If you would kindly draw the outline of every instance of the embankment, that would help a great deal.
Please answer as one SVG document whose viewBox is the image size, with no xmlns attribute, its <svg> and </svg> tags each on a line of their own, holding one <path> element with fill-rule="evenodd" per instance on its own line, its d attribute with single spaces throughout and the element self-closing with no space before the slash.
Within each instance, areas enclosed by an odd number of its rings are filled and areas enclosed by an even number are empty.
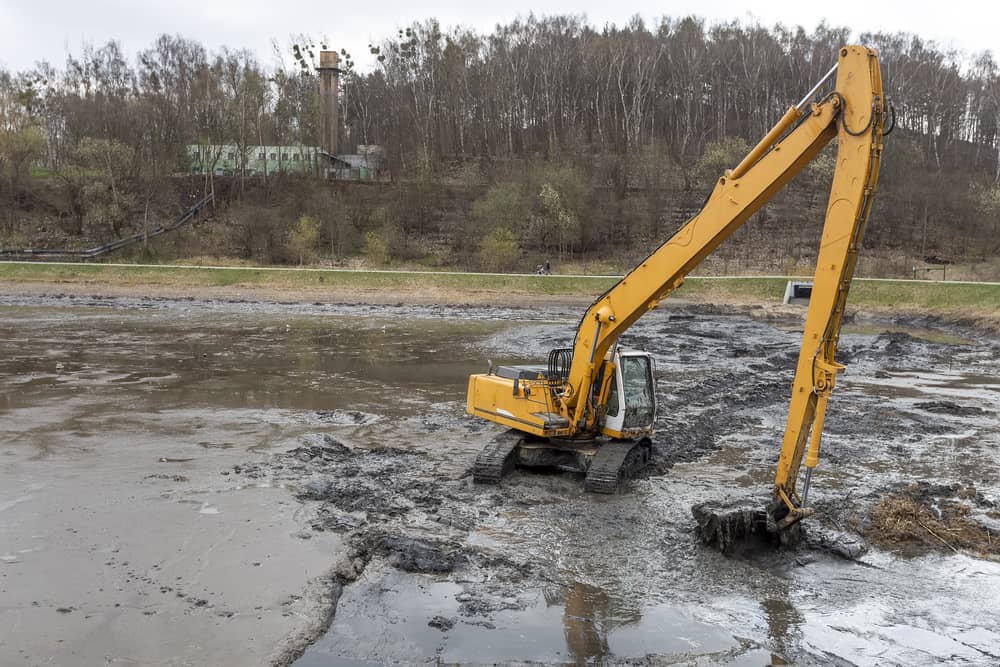
<svg viewBox="0 0 1000 667">
<path fill-rule="evenodd" d="M 574 300 L 586 302 L 615 284 L 617 276 L 505 274 L 377 270 L 363 271 L 332 269 L 247 266 L 213 266 L 6 262 L 0 263 L 0 291 L 96 293 L 118 296 L 149 296 L 244 297 L 295 301 L 334 300 L 380 303 L 388 302 L 509 304 L 527 301 Z M 848 306 L 856 310 L 940 317 L 995 329 L 1000 327 L 1000 283 L 943 282 L 903 280 L 855 279 Z M 780 306 L 788 277 L 689 277 L 673 298 L 724 305 Z"/>
</svg>

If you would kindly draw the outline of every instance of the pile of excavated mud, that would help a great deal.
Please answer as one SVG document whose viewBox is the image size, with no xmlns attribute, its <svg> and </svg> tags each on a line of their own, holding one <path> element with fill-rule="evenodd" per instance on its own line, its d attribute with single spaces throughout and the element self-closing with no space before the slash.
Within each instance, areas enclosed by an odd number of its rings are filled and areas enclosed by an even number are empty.
<svg viewBox="0 0 1000 667">
<path fill-rule="evenodd" d="M 704 502 L 692 506 L 692 514 L 696 522 L 696 533 L 703 543 L 713 547 L 725 554 L 730 555 L 753 542 L 762 540 L 771 541 L 767 525 L 767 514 L 763 503 L 754 498 L 735 502 Z"/>
<path fill-rule="evenodd" d="M 897 492 L 884 497 L 873 506 L 864 534 L 868 540 L 879 545 L 909 554 L 917 554 L 930 550 L 943 550 L 957 552 L 968 552 L 981 557 L 1000 558 L 1000 514 L 995 503 L 985 498 L 972 486 L 950 485 L 935 485 L 921 482 L 909 485 Z"/>
<path fill-rule="evenodd" d="M 856 534 L 823 527 L 811 522 L 807 529 L 801 522 L 780 531 L 768 518 L 767 498 L 753 497 L 738 500 L 712 501 L 696 504 L 691 508 L 696 524 L 695 532 L 704 544 L 718 550 L 727 556 L 742 555 L 756 551 L 768 551 L 780 548 L 789 551 L 813 551 L 824 552 L 849 560 L 857 560 L 868 550 L 867 544 Z"/>
</svg>

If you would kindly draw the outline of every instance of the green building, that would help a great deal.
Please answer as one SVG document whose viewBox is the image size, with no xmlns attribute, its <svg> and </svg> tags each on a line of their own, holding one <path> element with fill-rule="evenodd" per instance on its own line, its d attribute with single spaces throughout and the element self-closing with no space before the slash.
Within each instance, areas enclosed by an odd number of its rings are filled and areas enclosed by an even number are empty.
<svg viewBox="0 0 1000 667">
<path fill-rule="evenodd" d="M 190 174 L 202 175 L 211 172 L 218 176 L 231 176 L 240 174 L 241 165 L 245 167 L 247 176 L 264 176 L 281 173 L 312 174 L 340 180 L 378 180 L 383 177 L 383 150 L 379 145 L 358 145 L 359 154 L 345 155 L 332 155 L 317 147 L 305 146 L 247 146 L 242 156 L 237 145 L 191 144 L 186 147 Z"/>
<path fill-rule="evenodd" d="M 247 175 L 260 176 L 282 173 L 323 174 L 329 161 L 322 153 L 319 148 L 307 146 L 247 146 L 242 156 L 239 148 L 232 144 L 217 145 L 203 144 L 192 144 L 187 147 L 190 174 L 205 174 L 210 171 L 219 176 L 238 175 L 243 165 Z"/>
</svg>

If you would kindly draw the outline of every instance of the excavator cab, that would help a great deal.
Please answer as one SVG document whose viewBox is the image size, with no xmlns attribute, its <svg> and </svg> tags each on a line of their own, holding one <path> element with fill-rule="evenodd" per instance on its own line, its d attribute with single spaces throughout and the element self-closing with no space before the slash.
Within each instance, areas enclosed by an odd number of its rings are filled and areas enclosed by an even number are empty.
<svg viewBox="0 0 1000 667">
<path fill-rule="evenodd" d="M 622 439 L 631 439 L 652 433 L 656 412 L 655 386 L 653 380 L 653 361 L 647 352 L 629 350 L 617 352 L 614 365 L 614 377 L 608 393 L 604 412 L 605 416 L 602 431 L 606 436 Z"/>
</svg>

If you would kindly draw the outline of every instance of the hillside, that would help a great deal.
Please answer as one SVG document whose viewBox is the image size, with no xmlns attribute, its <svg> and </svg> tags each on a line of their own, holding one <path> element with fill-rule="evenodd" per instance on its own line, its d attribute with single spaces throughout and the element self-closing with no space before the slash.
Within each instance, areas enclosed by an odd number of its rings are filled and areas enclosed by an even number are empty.
<svg viewBox="0 0 1000 667">
<path fill-rule="evenodd" d="M 700 205 L 709 189 L 828 68 L 841 44 L 857 41 L 877 48 L 893 112 L 894 131 L 886 137 L 881 179 L 865 240 L 860 275 L 937 277 L 941 266 L 952 266 L 950 277 L 997 279 L 1000 248 L 1000 70 L 991 55 L 954 52 L 910 34 L 852 34 L 850 29 L 820 25 L 815 30 L 734 22 L 711 25 L 695 16 L 596 28 L 577 16 L 531 17 L 497 26 L 490 35 L 421 21 L 371 46 L 379 61 L 374 71 L 358 72 L 344 52 L 335 87 L 333 145 L 347 152 L 375 146 L 383 157 L 374 176 L 361 184 L 329 180 L 326 175 L 258 174 L 242 156 L 258 154 L 257 144 L 314 149 L 322 139 L 314 44 L 296 45 L 293 67 L 265 66 L 248 51 L 209 52 L 199 43 L 177 36 L 163 36 L 131 62 L 116 41 L 70 56 L 63 68 L 44 63 L 29 72 L 0 72 L 0 242 L 4 248 L 93 245 L 169 221 L 192 200 L 214 190 L 219 204 L 211 221 L 130 251 L 146 259 L 169 260 L 201 256 L 268 263 L 344 263 L 496 270 L 530 270 L 542 262 L 620 272 L 676 230 Z M 835 159 L 830 148 L 701 268 L 710 273 L 782 273 L 809 271 Z M 230 147 L 225 167 L 192 162 L 191 145 Z"/>
</svg>

